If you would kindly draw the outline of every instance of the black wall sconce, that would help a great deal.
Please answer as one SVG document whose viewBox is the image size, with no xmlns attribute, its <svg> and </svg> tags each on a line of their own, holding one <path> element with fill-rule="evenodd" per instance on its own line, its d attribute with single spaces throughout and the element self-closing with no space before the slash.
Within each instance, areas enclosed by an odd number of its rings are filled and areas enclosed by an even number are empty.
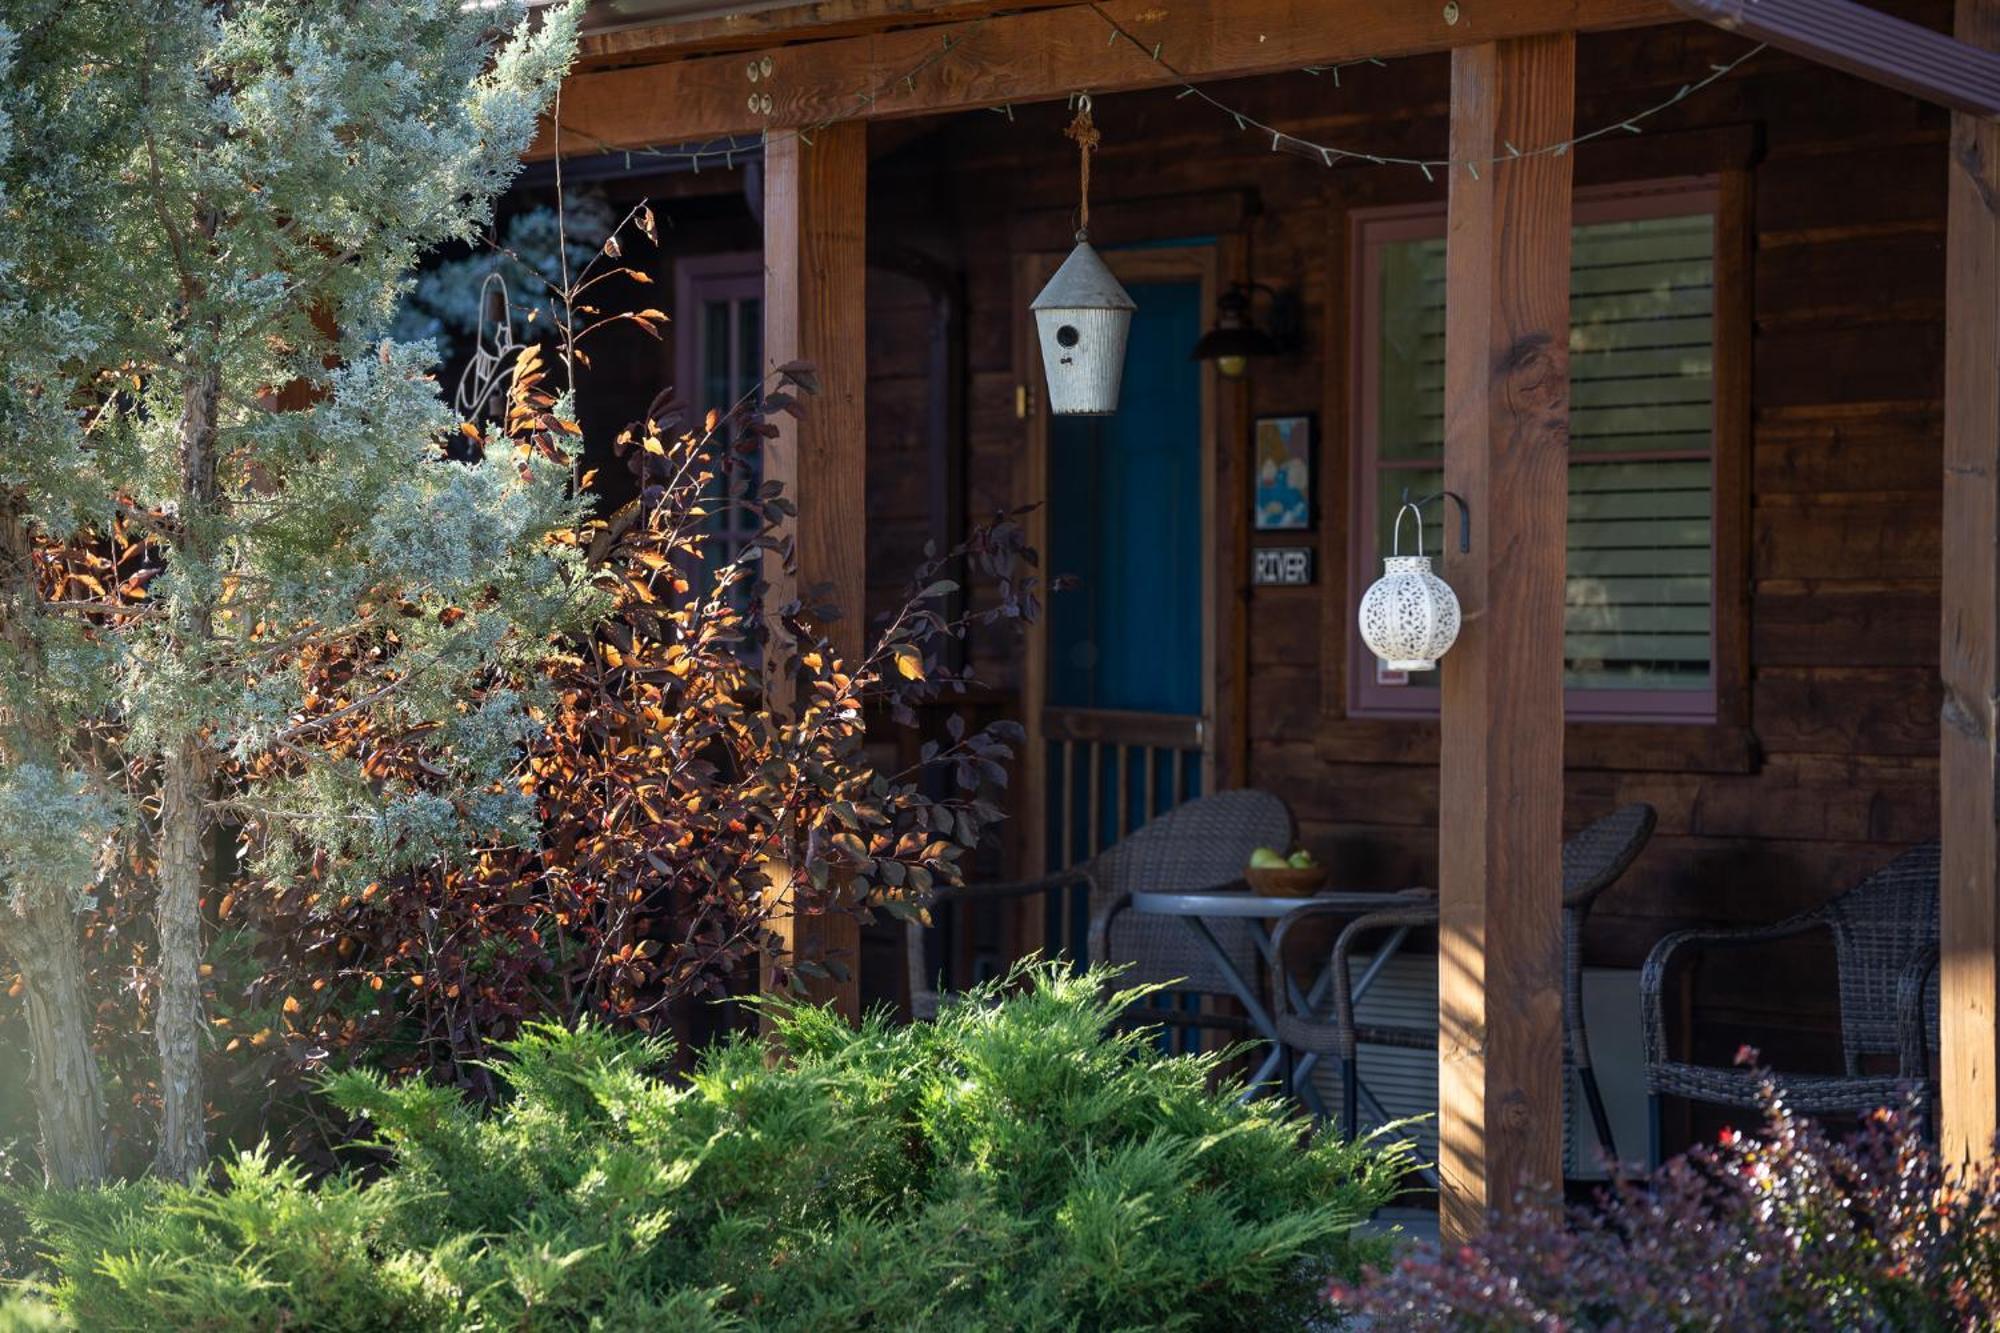
<svg viewBox="0 0 2000 1333">
<path fill-rule="evenodd" d="M 1198 341 L 1190 354 L 1192 360 L 1216 362 L 1218 372 L 1227 377 L 1238 378 L 1247 371 L 1249 358 L 1279 356 L 1295 350 L 1299 341 L 1299 299 L 1293 291 L 1276 289 L 1264 283 L 1233 284 L 1218 298 L 1215 323 Z M 1268 298 L 1268 316 L 1265 328 L 1256 324 L 1254 301 L 1259 292 Z"/>
</svg>

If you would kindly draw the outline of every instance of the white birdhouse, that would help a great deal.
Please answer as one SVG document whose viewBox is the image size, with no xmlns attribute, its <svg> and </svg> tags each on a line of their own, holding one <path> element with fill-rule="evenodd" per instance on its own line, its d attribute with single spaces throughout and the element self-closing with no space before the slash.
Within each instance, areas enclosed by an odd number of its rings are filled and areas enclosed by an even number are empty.
<svg viewBox="0 0 2000 1333">
<path fill-rule="evenodd" d="M 1368 588 L 1359 607 L 1359 628 L 1366 644 L 1388 670 L 1410 672 L 1434 670 L 1438 660 L 1455 642 L 1462 620 L 1457 598 L 1448 584 L 1434 573 L 1431 559 L 1421 553 L 1423 516 L 1415 504 L 1405 504 L 1398 514 L 1392 540 L 1392 555 L 1384 559 L 1384 575 Z M 1408 556 L 1400 555 L 1400 531 L 1404 515 L 1416 513 L 1419 554 Z"/>
<path fill-rule="evenodd" d="M 1056 415 L 1109 415 L 1117 409 L 1129 328 L 1135 303 L 1081 233 L 1073 251 L 1032 303 L 1049 391 L 1050 410 Z"/>
</svg>

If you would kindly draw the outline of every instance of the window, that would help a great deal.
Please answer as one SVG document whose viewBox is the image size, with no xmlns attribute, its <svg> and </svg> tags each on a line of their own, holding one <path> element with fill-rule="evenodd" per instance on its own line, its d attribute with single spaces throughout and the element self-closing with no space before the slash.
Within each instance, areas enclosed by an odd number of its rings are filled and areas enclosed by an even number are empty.
<svg viewBox="0 0 2000 1333">
<path fill-rule="evenodd" d="M 694 429 L 708 410 L 725 413 L 738 401 L 755 390 L 762 380 L 762 327 L 763 261 L 758 252 L 695 257 L 681 260 L 676 271 L 676 387 Z M 715 504 L 705 562 L 711 573 L 736 559 L 759 529 L 754 517 L 736 505 Z M 727 470 L 718 474 L 716 493 L 741 496 L 754 491 L 760 480 L 760 458 L 756 452 L 746 453 L 726 452 Z"/>
<path fill-rule="evenodd" d="M 1566 714 L 1574 720 L 1710 721 L 1716 712 L 1714 511 L 1716 191 L 1708 186 L 1681 186 L 1578 194 L 1572 245 L 1570 358 L 1571 404 L 1565 655 Z M 1355 599 L 1389 554 L 1400 497 L 1428 495 L 1443 486 L 1444 210 L 1434 207 L 1358 218 L 1356 256 Z M 1437 711 L 1437 675 L 1386 672 L 1352 633 L 1350 707 L 1358 715 L 1423 715 Z M 1425 512 L 1423 551 L 1436 556 L 1457 515 L 1436 504 Z M 1401 539 L 1408 554 L 1416 525 L 1406 521 Z"/>
</svg>

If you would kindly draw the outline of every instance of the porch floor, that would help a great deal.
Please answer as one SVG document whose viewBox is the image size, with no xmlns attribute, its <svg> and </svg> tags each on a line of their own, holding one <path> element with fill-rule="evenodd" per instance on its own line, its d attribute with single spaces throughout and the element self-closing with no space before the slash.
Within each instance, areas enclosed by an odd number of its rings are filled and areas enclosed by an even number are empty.
<svg viewBox="0 0 2000 1333">
<path fill-rule="evenodd" d="M 1427 1207 L 1396 1207 L 1386 1208 L 1377 1213 L 1361 1230 L 1369 1234 L 1397 1232 L 1406 1240 L 1435 1245 L 1439 1239 L 1439 1215 L 1435 1206 Z"/>
</svg>

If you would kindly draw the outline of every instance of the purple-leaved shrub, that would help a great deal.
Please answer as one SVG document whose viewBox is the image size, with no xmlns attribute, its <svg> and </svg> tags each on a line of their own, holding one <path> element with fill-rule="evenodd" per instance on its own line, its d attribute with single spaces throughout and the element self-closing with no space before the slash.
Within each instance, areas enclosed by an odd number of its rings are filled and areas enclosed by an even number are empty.
<svg viewBox="0 0 2000 1333">
<path fill-rule="evenodd" d="M 1727 1130 L 1649 1175 L 1610 1187 L 1591 1206 L 1566 1208 L 1548 1194 L 1532 1197 L 1477 1239 L 1451 1249 L 1423 1247 L 1356 1285 L 1330 1284 L 1328 1302 L 1377 1326 L 1403 1329 L 1601 1331 L 1674 1330 L 1971 1330 L 2000 1325 L 2000 1173 L 1991 1162 L 1949 1166 L 1926 1136 L 1916 1109 L 1877 1111 L 1844 1140 L 1788 1109 L 1779 1086 L 1766 1080 L 1761 1133 Z"/>
</svg>

